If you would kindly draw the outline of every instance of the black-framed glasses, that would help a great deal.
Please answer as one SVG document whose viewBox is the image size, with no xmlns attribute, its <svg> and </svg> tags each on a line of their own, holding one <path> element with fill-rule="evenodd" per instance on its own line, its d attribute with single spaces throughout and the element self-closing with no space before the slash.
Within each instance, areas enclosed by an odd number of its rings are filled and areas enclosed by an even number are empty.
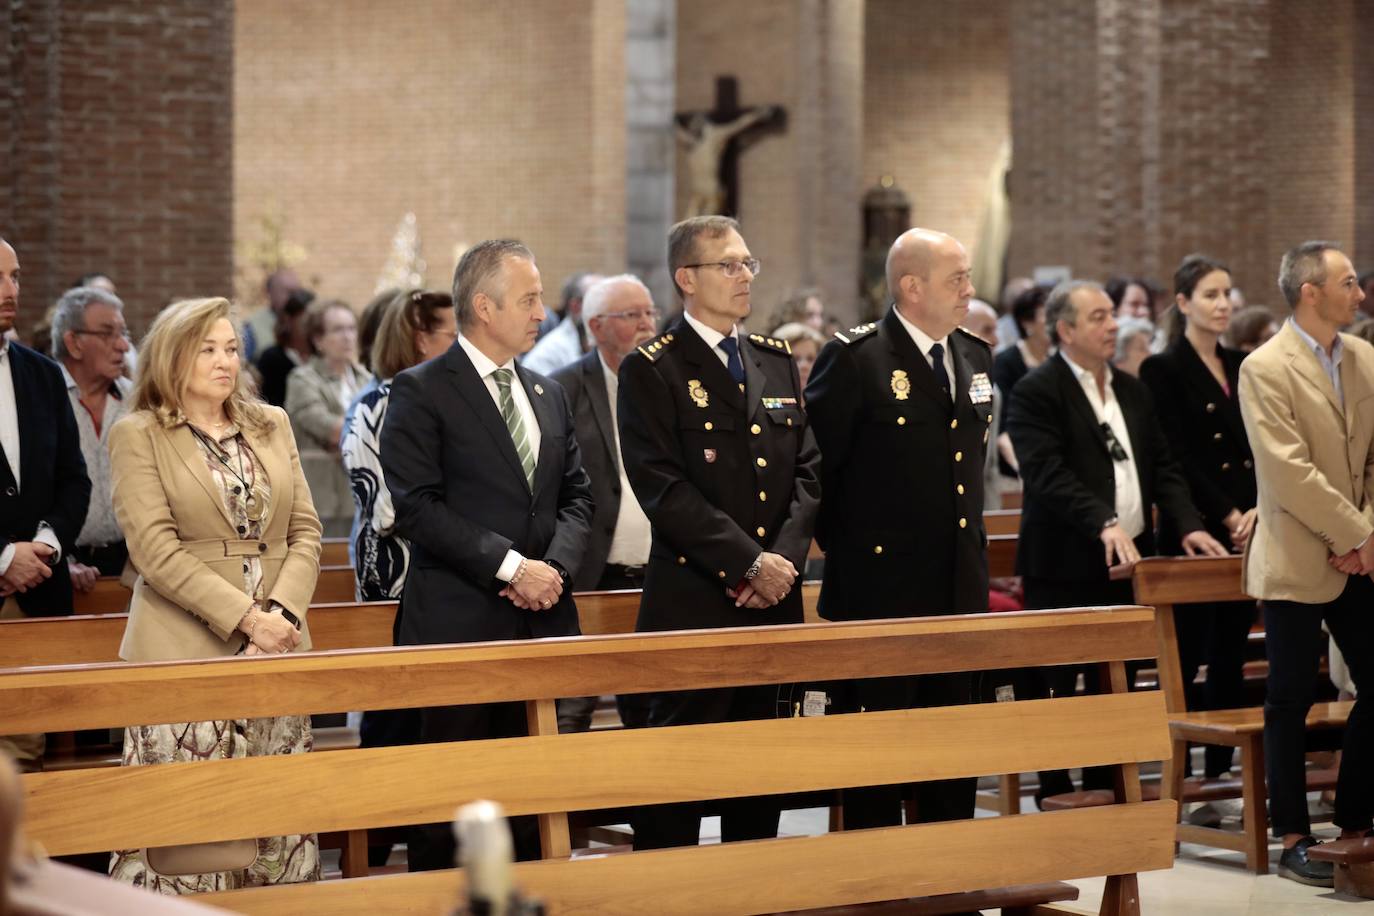
<svg viewBox="0 0 1374 916">
<path fill-rule="evenodd" d="M 72 333 L 79 335 L 95 336 L 101 338 L 104 342 L 109 343 L 114 339 L 121 338 L 126 341 L 131 341 L 131 336 L 127 329 L 107 329 L 71 329 Z"/>
<path fill-rule="evenodd" d="M 687 268 L 719 267 L 727 278 L 735 278 L 739 276 L 742 268 L 747 268 L 752 276 L 757 277 L 761 269 L 761 265 L 758 259 L 754 258 L 742 259 L 735 259 L 722 261 L 683 265 Z"/>
<path fill-rule="evenodd" d="M 1106 422 L 1102 422 L 1100 426 L 1106 438 L 1109 452 L 1113 460 L 1120 462 L 1129 461 L 1131 458 L 1115 435 L 1110 425 Z"/>
</svg>

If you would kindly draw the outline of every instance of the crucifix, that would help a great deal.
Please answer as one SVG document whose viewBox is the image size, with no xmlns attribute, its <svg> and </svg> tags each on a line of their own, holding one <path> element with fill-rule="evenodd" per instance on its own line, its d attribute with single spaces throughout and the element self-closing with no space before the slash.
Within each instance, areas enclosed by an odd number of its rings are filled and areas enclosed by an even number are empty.
<svg viewBox="0 0 1374 916">
<path fill-rule="evenodd" d="M 676 115 L 676 131 L 679 142 L 685 147 L 690 193 L 686 216 L 715 214 L 735 215 L 738 207 L 738 157 L 748 143 L 771 128 L 785 128 L 785 112 L 781 106 L 769 105 L 741 108 L 738 103 L 737 81 L 734 76 L 716 77 L 715 107 L 709 111 L 682 112 Z"/>
</svg>

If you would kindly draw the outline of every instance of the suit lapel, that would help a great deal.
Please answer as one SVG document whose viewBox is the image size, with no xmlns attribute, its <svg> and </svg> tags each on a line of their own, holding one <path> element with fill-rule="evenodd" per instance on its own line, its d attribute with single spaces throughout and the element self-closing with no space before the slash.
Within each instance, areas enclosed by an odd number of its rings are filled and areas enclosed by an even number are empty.
<svg viewBox="0 0 1374 916">
<path fill-rule="evenodd" d="M 583 384 L 588 392 L 588 398 L 594 418 L 600 431 L 602 443 L 611 459 L 611 466 L 619 470 L 620 464 L 611 414 L 608 391 L 600 358 L 598 351 L 594 348 L 584 359 L 583 368 L 584 377 Z"/>
<path fill-rule="evenodd" d="M 890 348 L 914 388 L 943 408 L 950 409 L 950 403 L 935 379 L 934 373 L 928 361 L 896 314 L 892 305 L 880 325 L 878 333 L 886 338 Z"/>
<path fill-rule="evenodd" d="M 1111 459 L 1106 437 L 1101 428 L 1101 423 L 1073 371 L 1057 353 L 1051 358 L 1056 368 L 1064 400 L 1073 406 L 1101 446 L 1104 453 Z M 1134 450 L 1134 432 L 1132 446 Z M 1130 428 L 1128 419 L 1128 432 Z"/>
<path fill-rule="evenodd" d="M 953 397 L 956 413 L 961 409 L 959 403 L 960 399 L 964 401 L 964 406 L 972 410 L 972 404 L 969 392 L 972 387 L 972 370 L 967 354 L 964 349 L 966 344 L 958 331 L 950 333 L 948 339 L 955 370 Z"/>
<path fill-rule="evenodd" d="M 562 428 L 563 417 L 559 416 L 546 389 L 538 383 L 517 363 L 516 372 L 530 402 L 533 415 L 541 433 L 539 450 L 536 460 L 533 491 L 538 493 L 542 485 L 548 482 L 549 476 L 556 473 L 561 466 L 554 448 L 555 433 Z"/>
<path fill-rule="evenodd" d="M 236 526 L 229 514 L 224 502 L 224 495 L 216 486 L 206 464 L 205 456 L 188 424 L 184 423 L 171 429 L 159 427 L 161 432 L 184 463 L 191 474 L 203 488 L 227 525 L 232 529 Z"/>
<path fill-rule="evenodd" d="M 766 375 L 754 345 L 747 340 L 747 335 L 740 334 L 740 353 L 745 375 L 745 409 L 747 418 L 753 418 L 762 408 L 762 393 L 765 387 Z"/>
<path fill-rule="evenodd" d="M 1321 394 L 1340 417 L 1344 418 L 1344 409 L 1337 397 L 1331 381 L 1321 366 L 1315 353 L 1310 350 L 1296 332 L 1286 328 L 1293 338 L 1293 343 L 1297 345 L 1290 348 L 1290 363 L 1296 373 Z M 1343 358 L 1341 371 L 1343 384 L 1352 373 L 1348 373 Z"/>
<path fill-rule="evenodd" d="M 455 345 L 448 350 L 444 357 L 456 389 L 491 438 L 497 450 L 505 460 L 512 471 L 517 474 L 524 485 L 526 478 L 510 433 L 484 381 L 461 346 Z"/>
<path fill-rule="evenodd" d="M 245 432 L 243 440 L 247 441 L 262 472 L 266 476 L 270 489 L 270 498 L 267 512 L 263 518 L 261 527 L 265 533 L 279 511 L 284 506 L 289 485 L 293 485 L 288 464 L 280 460 L 281 456 L 280 452 L 272 447 L 271 434 L 264 436 L 250 435 Z"/>
<path fill-rule="evenodd" d="M 39 437 L 23 435 L 23 430 L 34 428 L 37 422 L 55 422 L 55 418 L 40 417 L 37 405 L 33 403 L 34 394 L 37 389 L 37 375 L 27 353 L 12 343 L 10 347 L 9 359 L 11 363 L 16 409 L 17 426 L 20 431 L 20 445 L 17 466 L 19 470 L 19 490 L 35 486 L 37 456 L 32 452 L 39 441 Z"/>
</svg>

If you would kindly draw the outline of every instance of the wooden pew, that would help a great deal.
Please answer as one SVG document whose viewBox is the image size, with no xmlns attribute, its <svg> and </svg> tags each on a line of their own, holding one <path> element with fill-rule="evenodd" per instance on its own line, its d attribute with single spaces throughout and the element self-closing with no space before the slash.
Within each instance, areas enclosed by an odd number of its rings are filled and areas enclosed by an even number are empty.
<svg viewBox="0 0 1374 916">
<path fill-rule="evenodd" d="M 990 537 L 997 535 L 1018 535 L 1019 531 L 1021 513 L 1019 509 L 1003 509 L 999 510 L 986 510 L 984 516 L 985 533 Z"/>
<path fill-rule="evenodd" d="M 1189 743 L 1235 747 L 1241 751 L 1243 826 L 1241 833 L 1183 823 L 1177 825 L 1177 840 L 1244 852 L 1247 865 L 1256 875 L 1269 873 L 1267 798 L 1263 750 L 1263 707 L 1191 713 L 1187 710 L 1176 635 L 1175 613 L 1188 613 L 1187 604 L 1248 600 L 1242 588 L 1241 556 L 1221 558 L 1147 558 L 1136 564 L 1132 577 L 1136 601 L 1157 607 L 1159 680 L 1168 712 L 1172 751 L 1165 765 L 1162 790 L 1166 799 L 1184 799 L 1184 763 Z M 1316 703 L 1306 720 L 1309 729 L 1343 728 L 1353 702 Z M 1310 782 L 1309 786 L 1326 785 L 1330 782 Z"/>
<path fill-rule="evenodd" d="M 88 615 L 122 613 L 127 612 L 132 592 L 115 577 L 100 577 L 91 592 L 77 592 L 74 596 L 74 610 L 77 615 Z M 322 565 L 311 604 L 334 603 L 354 600 L 356 595 L 356 578 L 354 569 L 347 565 L 346 558 L 343 565 Z"/>
<path fill-rule="evenodd" d="M 319 562 L 321 566 L 351 566 L 348 552 L 349 544 L 349 538 L 324 538 L 322 541 Z"/>
<path fill-rule="evenodd" d="M 446 819 L 461 801 L 494 797 L 512 814 L 538 814 L 546 859 L 517 866 L 517 880 L 556 912 L 758 913 L 958 893 L 940 912 L 985 907 L 984 889 L 1108 874 L 1102 913 L 1140 913 L 1135 872 L 1172 866 L 1174 802 L 1141 802 L 1137 765 L 1168 753 L 1163 701 L 1159 693 L 1127 693 L 1124 662 L 1153 653 L 1154 615 L 1145 608 L 1118 608 L 528 641 L 0 673 L 0 729 L 14 731 L 289 714 L 318 709 L 389 708 L 462 702 L 529 701 L 531 737 L 211 762 L 187 766 L 37 773 L 24 777 L 31 835 L 54 854 L 313 831 L 348 830 Z M 569 859 L 567 811 L 1014 772 L 1091 764 L 1116 766 L 1119 804 L 1081 810 L 826 834 L 821 836 Z M 1097 696 L 557 736 L 553 697 L 732 685 L 1093 662 L 1105 663 L 1111 692 Z M 326 882 L 207 896 L 205 902 L 246 913 L 444 911 L 456 901 L 462 874 L 450 871 Z M 222 788 L 227 784 L 269 784 L 292 804 L 252 806 Z"/>
</svg>

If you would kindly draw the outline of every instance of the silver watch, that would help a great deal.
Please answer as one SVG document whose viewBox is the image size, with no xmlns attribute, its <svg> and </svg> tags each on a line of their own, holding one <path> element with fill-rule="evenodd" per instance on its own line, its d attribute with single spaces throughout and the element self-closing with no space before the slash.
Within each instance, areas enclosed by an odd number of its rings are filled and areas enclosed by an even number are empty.
<svg viewBox="0 0 1374 916">
<path fill-rule="evenodd" d="M 760 572 L 762 563 L 761 562 L 762 554 L 760 554 L 754 561 L 745 574 L 745 580 L 751 580 L 757 576 Z"/>
</svg>

